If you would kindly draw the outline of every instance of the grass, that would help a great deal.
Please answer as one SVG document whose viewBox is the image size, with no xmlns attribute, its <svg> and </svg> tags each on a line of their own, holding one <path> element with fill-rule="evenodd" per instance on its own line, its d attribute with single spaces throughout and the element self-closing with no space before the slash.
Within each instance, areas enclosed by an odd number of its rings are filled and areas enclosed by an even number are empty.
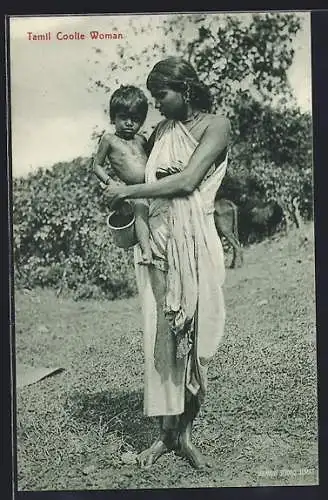
<svg viewBox="0 0 328 500">
<path fill-rule="evenodd" d="M 195 472 L 184 460 L 172 454 L 162 457 L 151 470 L 141 472 L 137 465 L 125 463 L 122 458 L 126 452 L 137 453 L 150 443 L 157 431 L 157 422 L 142 415 L 143 381 L 142 321 L 137 298 L 112 302 L 94 300 L 75 302 L 68 297 L 58 298 L 49 290 L 16 293 L 16 360 L 38 366 L 62 366 L 66 371 L 17 392 L 17 450 L 19 490 L 54 490 L 203 487 L 278 485 L 309 485 L 318 483 L 315 307 L 314 276 L 313 227 L 309 224 L 306 228 L 307 239 L 296 233 L 252 246 L 245 251 L 245 263 L 242 269 L 227 271 L 225 290 L 227 318 L 225 339 L 210 367 L 208 397 L 195 424 L 195 441 L 205 453 L 213 457 L 216 465 L 208 472 Z"/>
</svg>

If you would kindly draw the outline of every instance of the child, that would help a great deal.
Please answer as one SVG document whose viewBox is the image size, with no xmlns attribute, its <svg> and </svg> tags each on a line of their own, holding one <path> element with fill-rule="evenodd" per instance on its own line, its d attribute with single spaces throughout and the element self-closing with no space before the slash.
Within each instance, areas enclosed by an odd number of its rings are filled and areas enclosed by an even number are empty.
<svg viewBox="0 0 328 500">
<path fill-rule="evenodd" d="M 94 173 L 103 184 L 107 185 L 111 182 L 111 178 L 102 168 L 107 157 L 112 169 L 117 177 L 127 184 L 136 184 L 143 183 L 145 179 L 145 166 L 147 161 L 146 146 L 147 140 L 138 133 L 146 118 L 148 107 L 148 103 L 145 95 L 141 90 L 133 86 L 122 86 L 113 93 L 110 100 L 109 111 L 111 122 L 115 127 L 115 134 L 104 134 L 100 141 L 93 163 Z M 152 260 L 148 222 L 148 205 L 146 201 L 136 199 L 135 206 L 135 226 L 137 238 L 142 251 L 142 259 L 140 264 L 149 265 Z"/>
</svg>

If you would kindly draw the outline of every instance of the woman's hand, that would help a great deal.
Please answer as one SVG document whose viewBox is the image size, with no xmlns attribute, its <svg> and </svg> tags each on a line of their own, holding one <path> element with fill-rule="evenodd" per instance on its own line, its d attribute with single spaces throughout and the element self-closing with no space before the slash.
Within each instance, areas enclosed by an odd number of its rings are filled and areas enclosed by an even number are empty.
<svg viewBox="0 0 328 500">
<path fill-rule="evenodd" d="M 123 203 L 126 198 L 125 190 L 125 186 L 123 186 L 119 183 L 117 183 L 111 182 L 107 187 L 106 185 L 105 193 L 107 198 L 109 198 L 109 205 L 111 210 L 115 210 L 117 208 Z"/>
</svg>

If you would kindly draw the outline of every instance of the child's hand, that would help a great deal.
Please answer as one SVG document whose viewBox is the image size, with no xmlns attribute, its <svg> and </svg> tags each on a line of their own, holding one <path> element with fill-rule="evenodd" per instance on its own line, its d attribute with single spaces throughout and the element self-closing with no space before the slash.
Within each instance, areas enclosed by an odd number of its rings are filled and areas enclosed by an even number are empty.
<svg viewBox="0 0 328 500">
<path fill-rule="evenodd" d="M 167 176 L 173 174 L 180 172 L 183 170 L 184 166 L 183 162 L 179 160 L 175 160 L 177 161 L 173 161 L 168 164 L 163 164 L 159 166 L 156 170 L 156 178 L 159 179 Z"/>
<path fill-rule="evenodd" d="M 109 206 L 111 210 L 114 210 L 124 203 L 126 197 L 125 194 L 125 188 L 122 184 L 115 181 L 114 181 L 107 185 L 106 184 L 106 188 L 104 191 L 106 196 L 109 200 Z"/>
<path fill-rule="evenodd" d="M 150 265 L 152 262 L 152 254 L 150 249 L 149 251 L 145 252 L 143 252 L 140 261 L 138 263 L 142 265 Z"/>
</svg>

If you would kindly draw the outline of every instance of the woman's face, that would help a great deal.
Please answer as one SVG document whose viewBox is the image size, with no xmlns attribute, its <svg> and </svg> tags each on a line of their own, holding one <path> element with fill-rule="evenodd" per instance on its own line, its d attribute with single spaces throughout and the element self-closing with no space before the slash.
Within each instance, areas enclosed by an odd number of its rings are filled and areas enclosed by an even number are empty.
<svg viewBox="0 0 328 500">
<path fill-rule="evenodd" d="M 156 109 L 158 109 L 162 115 L 169 119 L 184 119 L 186 115 L 187 111 L 187 107 L 181 93 L 164 86 L 157 89 L 153 89 L 151 92 L 152 96 L 155 100 L 156 104 L 155 105 Z"/>
</svg>

